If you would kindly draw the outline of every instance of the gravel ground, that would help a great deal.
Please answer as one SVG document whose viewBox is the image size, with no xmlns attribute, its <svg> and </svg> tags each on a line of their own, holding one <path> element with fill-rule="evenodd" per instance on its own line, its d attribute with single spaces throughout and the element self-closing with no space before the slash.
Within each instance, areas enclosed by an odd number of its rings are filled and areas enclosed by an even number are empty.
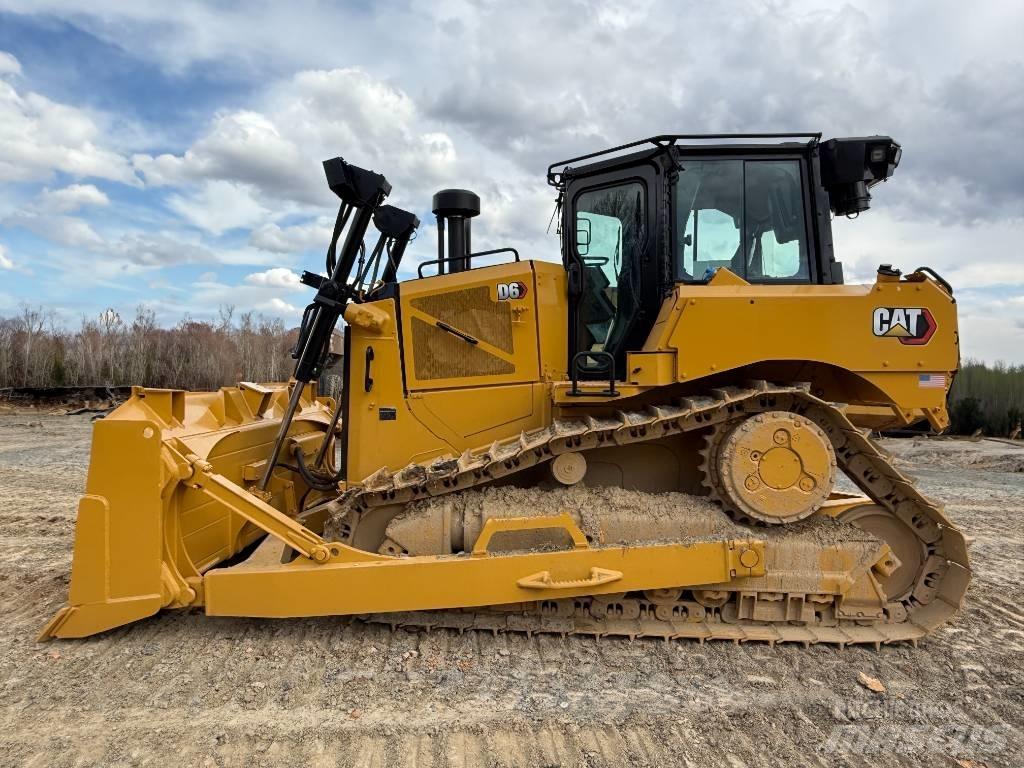
<svg viewBox="0 0 1024 768">
<path fill-rule="evenodd" d="M 183 765 L 414 765 L 499 766 L 708 765 L 867 766 L 871 765 L 984 766 L 1019 765 L 1024 744 L 1024 546 L 1024 472 L 1019 471 L 1024 449 L 989 442 L 905 441 L 886 443 L 927 492 L 946 501 L 951 515 L 973 538 L 974 577 L 964 615 L 919 645 L 872 649 L 683 643 L 544 637 L 398 633 L 337 618 L 280 621 L 207 618 L 198 612 L 170 613 L 84 641 L 35 644 L 35 633 L 66 599 L 76 500 L 83 487 L 88 458 L 89 418 L 0 411 L 0 766 Z M 860 672 L 880 680 L 887 692 L 874 694 L 857 680 Z"/>
</svg>

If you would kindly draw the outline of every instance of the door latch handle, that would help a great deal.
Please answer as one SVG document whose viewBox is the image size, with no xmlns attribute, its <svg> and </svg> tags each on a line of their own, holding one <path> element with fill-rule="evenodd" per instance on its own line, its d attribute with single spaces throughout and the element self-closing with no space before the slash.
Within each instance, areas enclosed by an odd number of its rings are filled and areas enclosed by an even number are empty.
<svg viewBox="0 0 1024 768">
<path fill-rule="evenodd" d="M 369 393 L 372 389 L 374 384 L 374 380 L 371 375 L 371 366 L 375 356 L 374 351 L 372 346 L 367 346 L 365 354 L 364 385 L 364 391 Z"/>
</svg>

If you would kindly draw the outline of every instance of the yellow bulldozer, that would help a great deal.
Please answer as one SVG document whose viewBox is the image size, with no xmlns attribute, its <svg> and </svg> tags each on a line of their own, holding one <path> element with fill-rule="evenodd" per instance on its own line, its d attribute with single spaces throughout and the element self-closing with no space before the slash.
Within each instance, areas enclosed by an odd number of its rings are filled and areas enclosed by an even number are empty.
<svg viewBox="0 0 1024 768">
<path fill-rule="evenodd" d="M 171 609 L 198 608 L 213 616 L 290 617 L 350 614 L 399 627 L 838 644 L 915 641 L 951 618 L 962 604 L 970 573 L 965 537 L 870 439 L 868 429 L 926 421 L 936 431 L 948 427 L 947 393 L 959 361 L 956 307 L 951 287 L 929 267 L 907 273 L 883 264 L 870 285 L 846 285 L 833 249 L 830 220 L 867 211 L 872 187 L 894 174 L 902 148 L 886 135 L 822 140 L 821 134 L 661 135 L 550 165 L 547 180 L 557 191 L 562 264 L 524 259 L 512 248 L 472 252 L 470 227 L 481 200 L 469 190 L 445 189 L 434 196 L 439 251 L 412 279 L 398 280 L 403 255 L 420 222 L 414 214 L 383 203 L 392 188 L 383 176 L 335 158 L 323 163 L 329 186 L 341 201 L 324 272 L 301 275 L 316 293 L 302 320 L 291 383 L 244 383 L 212 393 L 135 387 L 130 399 L 95 425 L 87 485 L 78 512 L 69 601 L 42 630 L 42 638 L 88 636 Z M 337 400 L 319 395 L 317 381 L 337 355 L 330 341 L 344 318 L 343 388 Z M 380 235 L 366 247 L 371 223 Z"/>
</svg>

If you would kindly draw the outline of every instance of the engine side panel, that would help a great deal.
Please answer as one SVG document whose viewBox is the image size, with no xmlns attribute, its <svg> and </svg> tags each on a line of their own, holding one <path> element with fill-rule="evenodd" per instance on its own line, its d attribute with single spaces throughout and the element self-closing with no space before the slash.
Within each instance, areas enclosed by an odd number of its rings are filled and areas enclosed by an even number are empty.
<svg viewBox="0 0 1024 768">
<path fill-rule="evenodd" d="M 892 404 L 906 421 L 925 416 L 936 428 L 947 425 L 946 396 L 959 360 L 958 332 L 955 301 L 931 280 L 916 282 L 881 279 L 873 285 L 823 286 L 785 286 L 751 285 L 717 276 L 708 285 L 679 285 L 666 301 L 645 347 L 646 352 L 669 351 L 675 353 L 677 382 L 688 382 L 746 367 L 771 363 L 804 363 L 813 387 L 815 363 L 824 371 L 837 369 L 854 374 L 844 378 L 843 402 L 868 405 Z M 821 375 L 822 396 L 840 398 L 829 386 L 832 376 Z"/>
</svg>

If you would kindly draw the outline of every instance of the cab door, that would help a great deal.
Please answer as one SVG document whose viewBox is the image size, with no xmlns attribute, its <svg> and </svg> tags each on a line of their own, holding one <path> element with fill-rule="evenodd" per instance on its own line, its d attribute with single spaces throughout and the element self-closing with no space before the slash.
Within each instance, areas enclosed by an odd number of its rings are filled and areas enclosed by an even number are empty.
<svg viewBox="0 0 1024 768">
<path fill-rule="evenodd" d="M 646 162 L 614 171 L 575 178 L 567 186 L 564 256 L 566 266 L 578 279 L 570 278 L 570 356 L 591 352 L 604 354 L 577 358 L 583 378 L 607 378 L 609 357 L 614 361 L 617 378 L 624 378 L 626 352 L 642 349 L 660 306 L 660 277 L 657 248 L 660 236 L 658 201 L 663 187 L 663 170 L 657 163 Z"/>
</svg>

